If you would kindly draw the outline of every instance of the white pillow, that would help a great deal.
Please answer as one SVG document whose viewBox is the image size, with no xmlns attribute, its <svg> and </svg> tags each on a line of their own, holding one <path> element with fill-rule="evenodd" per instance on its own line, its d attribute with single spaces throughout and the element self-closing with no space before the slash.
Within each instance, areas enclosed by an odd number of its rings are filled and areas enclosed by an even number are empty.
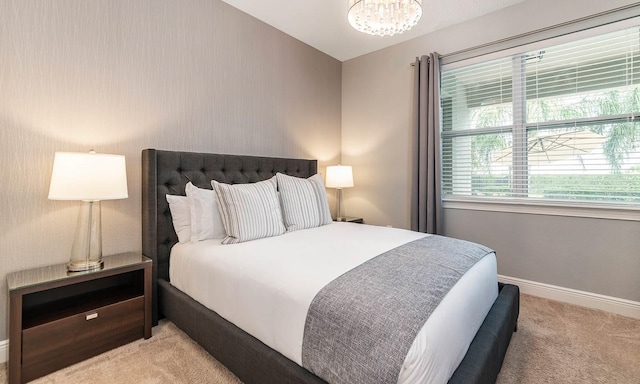
<svg viewBox="0 0 640 384">
<path fill-rule="evenodd" d="M 326 196 L 326 191 L 321 177 L 318 173 L 306 179 L 294 177 L 279 173 L 276 176 L 282 204 L 283 218 L 287 231 L 294 231 L 304 229 L 317 227 L 332 223 L 332 220 Z"/>
<path fill-rule="evenodd" d="M 251 184 L 239 184 L 233 185 L 219 183 L 215 181 L 211 182 L 219 201 L 225 229 L 228 236 L 221 243 L 226 244 L 232 244 L 262 238 L 280 235 L 285 232 L 277 191 L 277 183 L 275 175 L 271 179 Z"/>
<path fill-rule="evenodd" d="M 218 206 L 218 201 L 215 192 L 211 190 L 199 188 L 189 182 L 185 188 L 187 196 L 189 200 L 191 219 L 191 242 L 196 242 L 209 239 L 220 239 L 225 238 L 226 234 Z"/>
<path fill-rule="evenodd" d="M 166 194 L 166 197 L 171 213 L 173 225 L 179 241 L 181 243 L 189 242 L 191 239 L 191 217 L 189 201 L 186 196 L 179 196 Z"/>
</svg>

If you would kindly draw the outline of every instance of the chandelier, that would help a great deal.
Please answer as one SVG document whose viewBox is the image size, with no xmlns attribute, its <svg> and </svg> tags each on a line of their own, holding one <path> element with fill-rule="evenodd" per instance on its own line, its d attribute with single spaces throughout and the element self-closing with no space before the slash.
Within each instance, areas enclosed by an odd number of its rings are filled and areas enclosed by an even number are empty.
<svg viewBox="0 0 640 384">
<path fill-rule="evenodd" d="M 386 36 L 391 36 L 395 34 L 399 34 L 410 29 L 417 24 L 422 15 L 422 0 L 349 0 L 348 5 L 348 19 L 350 24 L 358 31 L 373 35 Z"/>
</svg>

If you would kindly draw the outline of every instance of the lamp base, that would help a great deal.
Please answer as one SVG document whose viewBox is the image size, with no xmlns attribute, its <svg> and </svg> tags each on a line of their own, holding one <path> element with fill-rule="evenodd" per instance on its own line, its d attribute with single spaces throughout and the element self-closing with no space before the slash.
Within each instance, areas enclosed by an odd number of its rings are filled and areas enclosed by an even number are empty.
<svg viewBox="0 0 640 384">
<path fill-rule="evenodd" d="M 76 272 L 89 271 L 98 270 L 103 268 L 104 264 L 103 260 L 98 260 L 100 261 L 96 261 L 76 262 L 67 264 L 68 271 L 72 272 Z"/>
<path fill-rule="evenodd" d="M 341 221 L 345 221 L 345 216 L 343 215 L 342 200 L 342 190 L 341 188 L 337 188 L 337 202 L 336 217 L 336 221 L 341 222 Z"/>
<path fill-rule="evenodd" d="M 74 272 L 85 271 L 100 269 L 103 267 L 101 233 L 101 208 L 100 201 L 82 201 L 79 213 L 74 240 L 72 247 L 70 260 L 67 266 L 68 271 Z"/>
</svg>

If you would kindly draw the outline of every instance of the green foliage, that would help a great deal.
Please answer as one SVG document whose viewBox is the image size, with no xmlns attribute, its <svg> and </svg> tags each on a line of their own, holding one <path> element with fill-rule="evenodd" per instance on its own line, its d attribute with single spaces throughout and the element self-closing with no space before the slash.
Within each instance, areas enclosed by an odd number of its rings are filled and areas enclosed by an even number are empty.
<svg viewBox="0 0 640 384">
<path fill-rule="evenodd" d="M 640 203 L 640 172 L 627 174 L 618 173 L 603 175 L 536 175 L 530 177 L 530 189 L 529 193 L 531 197 L 539 196 L 549 199 L 592 200 L 609 201 L 632 202 Z"/>
<path fill-rule="evenodd" d="M 635 151 L 640 140 L 640 130 L 635 122 L 621 122 L 618 123 L 598 125 L 590 127 L 591 131 L 599 134 L 608 137 L 607 141 L 603 144 L 603 150 L 612 170 L 616 173 L 620 172 L 624 160 L 627 155 Z M 591 95 L 584 98 L 581 102 L 576 104 L 576 117 L 605 116 L 622 115 L 640 111 L 640 88 L 636 87 L 629 92 L 625 92 L 618 90 L 614 90 L 603 94 Z"/>
<path fill-rule="evenodd" d="M 591 117 L 623 115 L 640 111 L 640 87 L 636 87 L 630 90 L 623 91 L 617 90 L 589 94 L 584 96 L 577 102 L 568 103 L 563 98 L 541 99 L 532 99 L 527 102 L 527 122 L 565 121 Z M 603 150 L 613 172 L 620 172 L 625 158 L 629 154 L 636 151 L 640 142 L 640 130 L 636 122 L 621 122 L 615 123 L 592 125 L 586 128 L 593 132 L 608 137 L 603 146 Z M 491 152 L 505 148 L 509 145 L 502 134 L 474 136 L 472 140 L 472 157 L 474 169 L 490 173 L 491 163 Z M 493 127 L 502 125 L 512 117 L 511 105 L 492 105 L 478 108 L 474 110 L 472 118 L 477 128 Z M 573 127 L 556 129 L 555 132 L 562 133 L 577 130 Z M 530 131 L 528 136 L 533 137 L 536 132 Z"/>
<path fill-rule="evenodd" d="M 472 137 L 471 146 L 472 164 L 475 169 L 481 169 L 490 174 L 491 172 L 491 156 L 494 151 L 505 148 L 509 145 L 503 134 L 484 134 Z M 503 124 L 507 125 L 513 120 L 512 113 L 512 109 L 510 105 L 495 105 L 474 110 L 472 119 L 476 124 L 476 128 L 496 127 Z"/>
<path fill-rule="evenodd" d="M 548 199 L 593 200 L 619 201 L 640 203 L 640 169 L 636 168 L 631 171 L 622 172 L 625 159 L 632 153 L 636 153 L 640 144 L 640 123 L 632 121 L 602 123 L 584 126 L 554 128 L 545 132 L 563 133 L 587 129 L 607 138 L 603 144 L 603 151 L 612 172 L 604 175 L 596 174 L 529 175 L 528 196 Z M 582 96 L 579 101 L 569 101 L 561 97 L 527 100 L 527 122 L 567 121 L 604 116 L 617 116 L 640 112 L 640 86 L 630 89 L 593 92 Z M 472 189 L 474 194 L 483 196 L 506 197 L 511 196 L 512 192 L 509 176 L 495 176 L 491 174 L 492 156 L 495 152 L 509 147 L 508 132 L 504 134 L 484 134 L 474 135 L 471 140 L 471 154 L 473 169 Z M 476 128 L 495 127 L 510 124 L 505 122 L 512 118 L 511 104 L 477 107 L 473 112 L 472 119 Z M 538 131 L 528 131 L 529 138 L 535 137 Z"/>
<path fill-rule="evenodd" d="M 503 134 L 487 134 L 485 135 L 481 135 L 474 137 L 471 143 L 472 158 L 472 162 L 474 169 L 482 169 L 489 174 L 491 174 L 491 164 L 492 160 L 491 156 L 493 152 L 507 147 L 508 145 Z"/>
<path fill-rule="evenodd" d="M 640 170 L 635 170 L 629 173 L 624 173 L 597 175 L 530 175 L 529 180 L 529 197 L 551 199 L 602 201 L 615 201 L 640 203 Z M 508 177 L 486 176 L 473 176 L 472 185 L 473 194 L 478 196 L 511 197 L 511 189 Z"/>
<path fill-rule="evenodd" d="M 593 93 L 583 96 L 579 101 L 568 103 L 564 98 L 538 99 L 527 100 L 527 122 L 564 121 L 590 117 L 622 115 L 640 111 L 640 87 L 636 87 L 630 90 L 615 90 Z M 608 137 L 603 146 L 603 150 L 613 172 L 619 173 L 625 158 L 631 153 L 636 151 L 640 141 L 640 129 L 635 121 L 594 125 L 585 127 L 593 132 Z M 490 173 L 491 163 L 491 152 L 505 148 L 508 144 L 503 135 L 479 135 L 472 138 L 472 157 L 474 169 Z M 474 110 L 472 118 L 477 128 L 493 127 L 503 125 L 512 118 L 511 105 L 492 105 L 478 108 Z M 559 128 L 554 132 L 561 133 L 577 130 L 571 126 L 570 128 Z M 536 132 L 529 132 L 529 137 L 533 136 Z"/>
</svg>

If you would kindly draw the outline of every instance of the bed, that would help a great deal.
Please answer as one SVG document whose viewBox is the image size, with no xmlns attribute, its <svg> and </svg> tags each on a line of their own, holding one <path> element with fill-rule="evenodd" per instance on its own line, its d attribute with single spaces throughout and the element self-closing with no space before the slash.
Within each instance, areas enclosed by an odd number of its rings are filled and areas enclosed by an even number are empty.
<svg viewBox="0 0 640 384">
<path fill-rule="evenodd" d="M 291 159 L 165 151 L 149 149 L 142 152 L 143 184 L 143 253 L 153 260 L 153 320 L 155 325 L 159 318 L 166 317 L 196 341 L 245 383 L 324 383 L 321 379 L 200 303 L 170 283 L 169 262 L 172 247 L 178 242 L 165 195 L 184 195 L 186 183 L 190 182 L 201 188 L 210 188 L 211 180 L 232 184 L 253 183 L 268 179 L 278 172 L 298 177 L 307 178 L 317 173 L 317 164 L 315 160 Z M 516 286 L 499 284 L 497 297 L 468 348 L 467 352 L 449 380 L 450 383 L 494 383 L 498 374 L 512 334 L 516 327 L 519 308 L 519 292 Z"/>
</svg>

